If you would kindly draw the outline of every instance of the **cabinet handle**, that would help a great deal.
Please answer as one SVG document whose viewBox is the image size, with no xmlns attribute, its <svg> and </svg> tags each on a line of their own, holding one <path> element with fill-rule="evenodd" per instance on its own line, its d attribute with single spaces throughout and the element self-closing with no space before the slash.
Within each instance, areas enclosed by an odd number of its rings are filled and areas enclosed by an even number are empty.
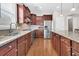
<svg viewBox="0 0 79 59">
<path fill-rule="evenodd" d="M 12 46 L 9 46 L 9 48 L 12 48 Z"/>
<path fill-rule="evenodd" d="M 19 50 L 15 49 L 15 53 L 16 52 Z"/>
<path fill-rule="evenodd" d="M 72 56 L 76 56 L 75 53 L 72 53 Z"/>
</svg>

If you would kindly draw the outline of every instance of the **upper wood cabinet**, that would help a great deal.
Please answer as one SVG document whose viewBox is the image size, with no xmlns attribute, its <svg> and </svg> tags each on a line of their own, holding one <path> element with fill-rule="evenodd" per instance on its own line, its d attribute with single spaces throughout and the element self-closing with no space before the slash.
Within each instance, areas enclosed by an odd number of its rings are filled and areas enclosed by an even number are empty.
<svg viewBox="0 0 79 59">
<path fill-rule="evenodd" d="M 31 20 L 33 25 L 36 25 L 36 14 L 31 14 Z"/>
<path fill-rule="evenodd" d="M 30 13 L 31 13 L 29 8 L 23 4 L 17 4 L 17 22 L 20 23 L 24 23 L 26 18 L 28 17 L 29 19 L 31 17 Z"/>
<path fill-rule="evenodd" d="M 54 16 L 50 15 L 43 15 L 43 19 L 46 20 L 52 20 L 53 18 L 52 17 Z"/>
<path fill-rule="evenodd" d="M 23 4 L 17 4 L 17 22 L 19 23 L 23 23 L 24 21 L 24 11 Z"/>
<path fill-rule="evenodd" d="M 43 26 L 44 25 L 44 21 L 43 16 L 37 16 L 36 19 L 36 25 L 40 25 Z"/>
</svg>

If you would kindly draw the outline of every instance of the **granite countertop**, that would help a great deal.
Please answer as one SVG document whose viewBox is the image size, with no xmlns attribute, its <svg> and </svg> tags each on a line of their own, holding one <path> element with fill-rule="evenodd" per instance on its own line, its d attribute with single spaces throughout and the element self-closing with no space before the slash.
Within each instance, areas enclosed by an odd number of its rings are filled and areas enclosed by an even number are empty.
<svg viewBox="0 0 79 59">
<path fill-rule="evenodd" d="M 41 26 L 35 25 L 31 25 L 31 26 L 30 30 L 18 31 L 20 32 L 16 35 L 12 36 L 0 36 L 0 47 L 16 39 L 26 34 L 39 28 Z"/>
<path fill-rule="evenodd" d="M 70 32 L 66 30 L 52 30 L 52 32 L 56 33 L 69 39 L 75 41 L 79 43 L 79 33 L 77 32 Z"/>
</svg>

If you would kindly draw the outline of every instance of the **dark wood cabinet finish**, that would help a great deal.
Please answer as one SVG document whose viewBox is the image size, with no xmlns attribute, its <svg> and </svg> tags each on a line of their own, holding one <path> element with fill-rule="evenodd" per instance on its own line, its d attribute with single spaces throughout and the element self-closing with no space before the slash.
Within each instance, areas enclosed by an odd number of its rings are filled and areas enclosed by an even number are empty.
<svg viewBox="0 0 79 59">
<path fill-rule="evenodd" d="M 70 39 L 64 38 L 66 37 L 61 37 L 61 56 L 71 56 L 71 48 Z"/>
<path fill-rule="evenodd" d="M 19 38 L 18 39 L 18 56 L 25 56 L 27 54 L 32 42 L 31 39 L 31 33 L 32 32 L 28 33 L 25 35 Z"/>
<path fill-rule="evenodd" d="M 13 48 L 15 49 L 13 49 L 4 55 L 7 56 L 17 56 L 17 49 Z"/>
<path fill-rule="evenodd" d="M 24 37 L 20 37 L 18 40 L 18 56 L 25 56 L 26 55 L 25 50 L 26 45 L 25 47 L 26 44 L 25 41 L 26 41 Z"/>
<path fill-rule="evenodd" d="M 30 47 L 32 43 L 31 35 L 31 31 L 30 33 L 28 33 L 22 36 L 11 42 L 4 45 L 5 46 L 0 47 L 0 56 L 26 56 Z"/>
<path fill-rule="evenodd" d="M 17 51 L 17 47 L 16 40 L 14 41 L 9 43 L 1 47 L 0 48 L 0 56 L 4 56 L 8 54 L 8 55 L 12 56 L 11 55 L 13 56 L 18 54 L 17 53 L 16 49 Z M 14 49 L 14 51 L 16 51 L 16 52 L 15 52 L 12 54 L 9 52 L 13 49 Z"/>
<path fill-rule="evenodd" d="M 59 56 L 60 54 L 60 48 L 61 50 L 60 45 L 60 36 L 55 33 L 52 33 L 52 38 L 51 42 L 52 40 L 52 45 L 54 49 L 55 49 Z"/>
<path fill-rule="evenodd" d="M 44 30 L 43 25 L 44 27 L 44 21 L 43 16 L 37 16 L 36 19 L 36 25 L 40 25 L 39 29 L 37 30 L 36 31 L 36 37 L 39 38 L 44 38 Z"/>
<path fill-rule="evenodd" d="M 46 20 L 52 20 L 52 18 L 53 20 L 52 15 L 43 15 L 43 19 Z"/>
<path fill-rule="evenodd" d="M 78 42 L 72 41 L 72 56 L 79 56 L 79 43 Z"/>
<path fill-rule="evenodd" d="M 40 25 L 43 26 L 44 25 L 44 21 L 43 16 L 37 16 L 36 19 L 36 25 Z"/>
<path fill-rule="evenodd" d="M 26 35 L 27 43 L 28 49 L 29 49 L 32 43 L 31 34 L 31 32 Z"/>
<path fill-rule="evenodd" d="M 75 51 L 77 50 L 72 49 L 72 56 L 79 56 L 79 52 Z"/>
<path fill-rule="evenodd" d="M 31 20 L 33 25 L 36 25 L 36 14 L 31 14 Z"/>
<path fill-rule="evenodd" d="M 36 38 L 44 38 L 44 30 L 40 29 L 39 29 L 35 31 L 36 33 Z"/>
<path fill-rule="evenodd" d="M 79 52 L 79 43 L 78 43 L 74 41 L 72 41 L 72 49 L 77 50 L 75 51 Z"/>
<path fill-rule="evenodd" d="M 30 13 L 31 13 L 29 8 L 23 4 L 17 4 L 17 23 L 25 23 L 25 19 L 29 18 L 29 20 L 31 16 Z"/>
</svg>

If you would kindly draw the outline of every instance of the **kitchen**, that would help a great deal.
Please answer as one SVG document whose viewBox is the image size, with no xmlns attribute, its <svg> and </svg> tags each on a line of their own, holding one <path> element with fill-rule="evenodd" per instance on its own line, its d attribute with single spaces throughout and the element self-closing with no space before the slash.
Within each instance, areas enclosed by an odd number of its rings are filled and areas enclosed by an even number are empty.
<svg viewBox="0 0 79 59">
<path fill-rule="evenodd" d="M 79 40 L 78 42 L 79 36 L 78 32 L 79 30 L 79 19 L 78 21 L 79 17 L 78 18 L 79 14 L 79 3 L 17 3 L 19 4 L 13 3 L 1 3 L 0 6 L 0 11 L 1 9 L 0 14 L 1 12 L 0 21 L 0 56 L 79 56 Z M 73 7 L 74 9 L 74 10 L 72 9 Z M 74 4 L 74 8 L 73 6 Z M 47 7 L 48 5 L 48 9 Z"/>
</svg>

